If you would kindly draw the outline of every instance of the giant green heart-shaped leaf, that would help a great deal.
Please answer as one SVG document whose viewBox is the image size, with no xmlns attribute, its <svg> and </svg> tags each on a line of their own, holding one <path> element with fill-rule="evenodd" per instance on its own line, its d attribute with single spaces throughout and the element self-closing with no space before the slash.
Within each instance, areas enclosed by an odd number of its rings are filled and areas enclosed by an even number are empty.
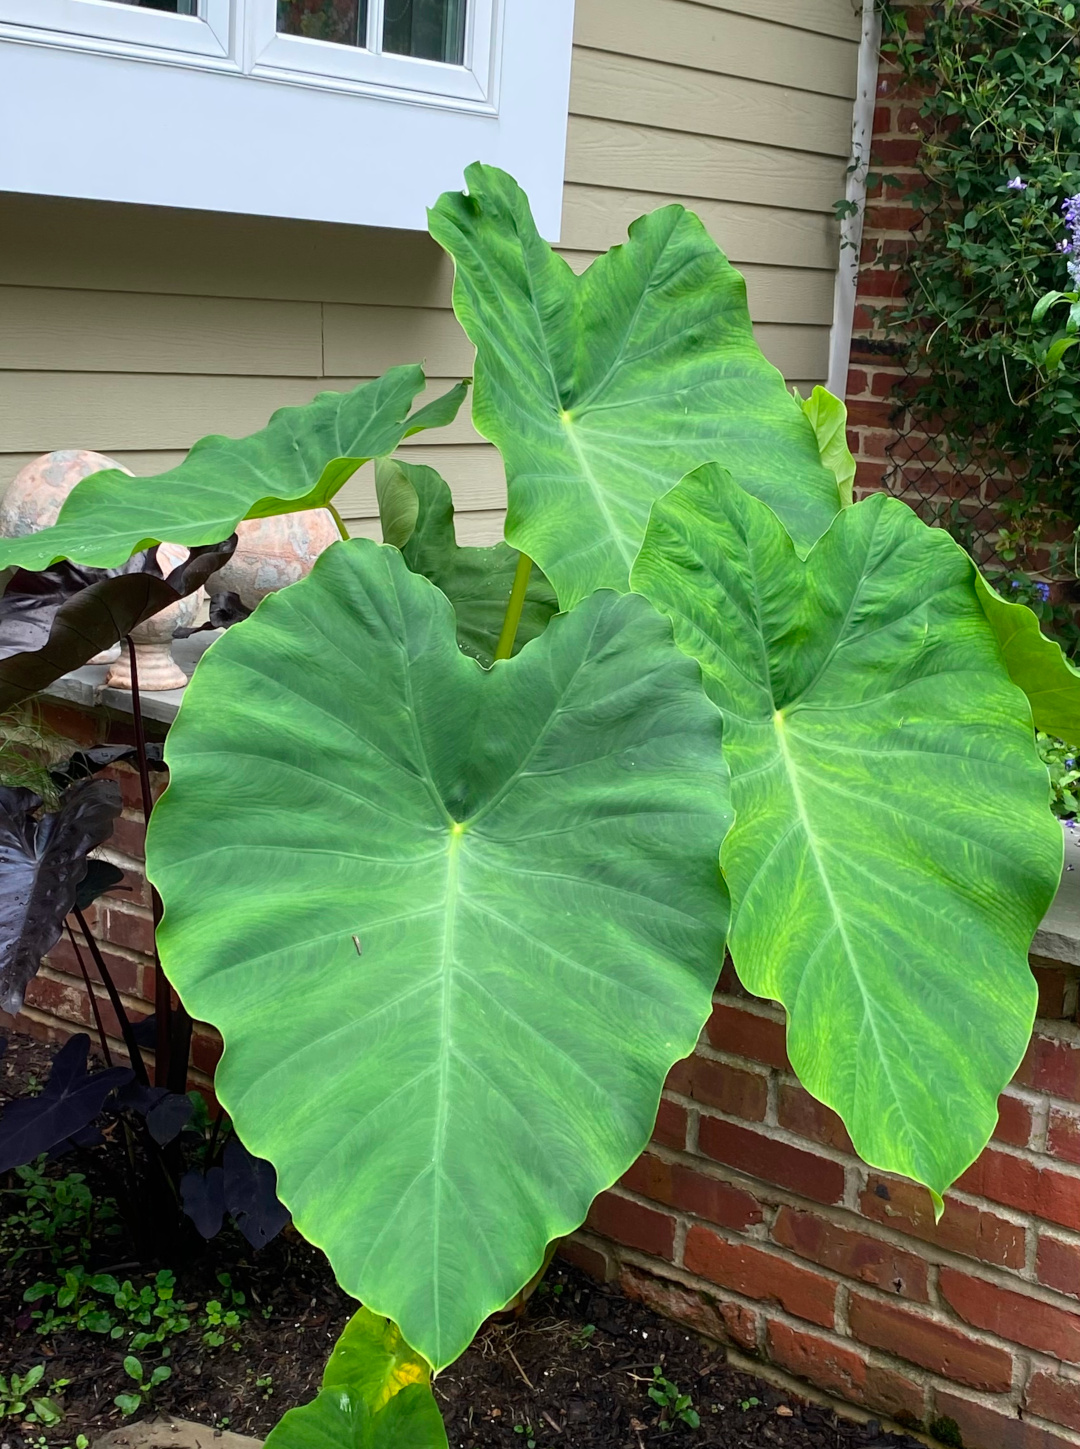
<svg viewBox="0 0 1080 1449">
<path fill-rule="evenodd" d="M 400 548 L 409 568 L 429 579 L 447 595 L 456 610 L 459 646 L 486 667 L 491 665 L 503 622 L 520 555 L 503 542 L 486 548 L 457 545 L 452 496 L 448 485 L 433 468 L 392 459 L 377 459 L 376 482 L 384 540 Z M 532 572 L 515 638 L 517 649 L 542 633 L 559 605 L 546 576 L 535 566 Z"/>
<path fill-rule="evenodd" d="M 362 1308 L 351 1319 L 334 1347 L 315 1401 L 288 1411 L 265 1441 L 267 1449 L 447 1449 L 447 1436 L 430 1387 L 430 1372 L 426 1363 L 408 1347 L 393 1323 Z"/>
<path fill-rule="evenodd" d="M 61 559 L 101 568 L 116 568 L 133 554 L 163 540 L 193 547 L 226 539 L 240 521 L 329 505 L 340 488 L 366 460 L 393 452 L 405 435 L 452 421 L 467 390 L 463 383 L 410 416 L 409 409 L 425 382 L 420 366 L 401 366 L 346 393 L 320 393 L 310 404 L 279 409 L 264 429 L 238 440 L 212 435 L 197 442 L 180 465 L 155 477 L 133 477 L 116 469 L 99 472 L 81 481 L 69 495 L 54 526 L 20 538 L 0 539 L 0 570 L 12 566 L 38 571 Z"/>
<path fill-rule="evenodd" d="M 666 1070 L 694 1047 L 721 961 L 727 908 L 716 855 L 730 818 L 718 712 L 704 695 L 698 666 L 674 645 L 670 624 L 641 597 L 601 592 L 555 620 L 517 656 L 486 671 L 458 649 L 452 605 L 393 548 L 359 540 L 332 545 L 308 578 L 269 598 L 212 646 L 198 667 L 166 746 L 171 785 L 151 818 L 147 867 L 166 905 L 158 940 L 164 967 L 192 1013 L 221 1029 L 226 1050 L 214 1084 L 249 1150 L 275 1164 L 279 1192 L 302 1234 L 326 1251 L 344 1289 L 399 1324 L 405 1337 L 438 1368 L 459 1355 L 487 1314 L 505 1304 L 538 1269 L 547 1243 L 581 1223 L 593 1197 L 627 1169 L 649 1136 Z"/>
<path fill-rule="evenodd" d="M 820 461 L 813 429 L 754 340 L 743 282 L 695 216 L 673 205 L 636 220 L 626 242 L 597 259 L 579 278 L 538 234 L 524 194 L 508 174 L 476 163 L 466 171 L 469 193 L 445 193 L 429 214 L 430 231 L 455 261 L 454 310 L 477 350 L 473 422 L 502 452 L 508 479 L 507 541 L 539 563 L 566 608 L 599 586 L 625 590 L 653 502 L 696 465 L 718 458 L 750 490 L 772 504 L 804 550 L 825 530 L 839 505 L 836 480 Z"/>
<path fill-rule="evenodd" d="M 746 988 L 787 1006 L 790 1058 L 805 1086 L 842 1115 L 859 1154 L 872 1165 L 906 1174 L 942 1193 L 981 1150 L 996 1123 L 996 1101 L 1027 1047 L 1037 999 L 1026 952 L 1061 875 L 1062 833 L 1049 812 L 1047 774 L 1035 751 L 1026 700 L 1009 680 L 975 592 L 973 564 L 945 532 L 928 528 L 903 503 L 880 494 L 843 511 L 803 564 L 775 515 L 714 466 L 697 470 L 656 506 L 633 583 L 673 619 L 679 642 L 702 663 L 707 689 L 723 710 L 736 820 L 720 857 L 732 897 L 731 954 Z"/>
</svg>

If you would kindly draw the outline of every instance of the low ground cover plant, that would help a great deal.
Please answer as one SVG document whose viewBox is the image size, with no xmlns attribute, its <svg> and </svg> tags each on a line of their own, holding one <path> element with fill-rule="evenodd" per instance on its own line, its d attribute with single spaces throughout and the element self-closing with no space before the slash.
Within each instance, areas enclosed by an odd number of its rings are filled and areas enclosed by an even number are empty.
<svg viewBox="0 0 1080 1449">
<path fill-rule="evenodd" d="M 240 520 L 326 503 L 362 462 L 374 458 L 385 543 L 342 539 L 298 582 L 228 630 L 199 663 L 165 749 L 171 783 L 149 820 L 147 868 L 165 907 L 157 938 L 164 970 L 191 1015 L 218 1026 L 227 1047 L 214 1086 L 249 1157 L 272 1166 L 298 1231 L 326 1252 L 343 1289 L 363 1304 L 334 1349 L 316 1400 L 285 1415 L 269 1445 L 446 1445 L 429 1377 L 461 1354 L 483 1321 L 518 1295 L 648 1141 L 667 1071 L 695 1047 L 727 947 L 745 987 L 786 1005 L 791 1063 L 808 1089 L 839 1112 L 865 1161 L 925 1183 L 938 1199 L 985 1145 L 1031 1030 L 1037 998 L 1026 951 L 1061 875 L 1062 842 L 1033 728 L 1070 738 L 1080 720 L 1080 680 L 1025 607 L 999 598 L 956 542 L 884 495 L 853 503 L 841 405 L 821 391 L 802 405 L 755 346 L 741 280 L 691 213 L 671 206 L 635 222 L 628 239 L 577 277 L 536 233 L 525 197 L 506 174 L 479 165 L 431 211 L 431 232 L 456 261 L 455 310 L 477 349 L 472 418 L 503 455 L 509 487 L 505 542 L 484 550 L 457 545 L 449 490 L 435 472 L 388 456 L 409 432 L 453 417 L 465 387 L 412 412 L 424 375 L 415 367 L 281 413 L 248 440 L 204 439 L 179 467 L 153 481 L 104 472 L 78 485 L 53 529 L 0 544 L 0 567 L 113 569 L 160 539 L 209 548 Z M 694 1412 L 672 1383 L 671 1416 Z"/>
</svg>

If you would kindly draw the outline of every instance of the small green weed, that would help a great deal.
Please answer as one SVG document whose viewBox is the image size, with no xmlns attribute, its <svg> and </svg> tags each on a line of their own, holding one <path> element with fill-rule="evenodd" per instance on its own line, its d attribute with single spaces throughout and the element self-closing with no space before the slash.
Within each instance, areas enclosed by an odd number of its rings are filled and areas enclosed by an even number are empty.
<svg viewBox="0 0 1080 1449">
<path fill-rule="evenodd" d="M 19 1185 L 0 1192 L 0 1255 L 11 1265 L 31 1255 L 46 1255 L 55 1267 L 67 1260 L 83 1258 L 89 1253 L 91 1243 L 119 1233 L 119 1221 L 114 1202 L 106 1197 L 95 1201 L 82 1173 L 71 1173 L 59 1178 L 47 1176 L 42 1170 L 43 1159 L 15 1170 Z"/>
<path fill-rule="evenodd" d="M 52 1300 L 47 1307 L 33 1310 L 32 1317 L 37 1323 L 36 1332 L 46 1336 L 68 1328 L 102 1334 L 109 1333 L 117 1323 L 115 1317 L 100 1301 L 99 1294 L 116 1294 L 119 1290 L 118 1280 L 107 1274 L 89 1274 L 81 1264 L 64 1271 L 58 1281 L 39 1280 L 24 1292 L 24 1301 L 34 1303 Z"/>
<path fill-rule="evenodd" d="M 676 1423 L 680 1422 L 695 1430 L 700 1426 L 700 1417 L 693 1407 L 691 1395 L 682 1393 L 678 1385 L 664 1377 L 660 1364 L 653 1368 L 653 1380 L 648 1389 L 648 1395 L 661 1409 L 659 1424 L 662 1429 L 667 1430 L 673 1428 Z"/>
<path fill-rule="evenodd" d="M 13 1373 L 7 1379 L 0 1374 L 0 1422 L 10 1419 L 52 1428 L 63 1419 L 63 1411 L 58 1400 L 69 1381 L 65 1379 L 56 1380 L 44 1387 L 45 1365 L 40 1363 L 29 1369 L 23 1377 Z M 40 1387 L 43 1391 L 35 1393 Z"/>
<path fill-rule="evenodd" d="M 136 1290 L 130 1280 L 125 1281 L 114 1297 L 114 1305 L 124 1321 L 112 1330 L 112 1337 L 121 1337 L 125 1329 L 125 1325 L 138 1327 L 129 1344 L 133 1353 L 138 1353 L 151 1344 L 164 1342 L 169 1338 L 186 1332 L 190 1325 L 190 1319 L 175 1300 L 175 1276 L 170 1270 L 160 1270 L 152 1282 Z"/>
<path fill-rule="evenodd" d="M 199 1321 L 204 1330 L 202 1341 L 207 1347 L 222 1347 L 230 1333 L 236 1330 L 249 1315 L 244 1294 L 233 1288 L 229 1273 L 218 1273 L 218 1280 L 223 1289 L 221 1300 L 209 1300 Z M 229 1346 L 239 1352 L 240 1345 L 234 1338 Z"/>
<path fill-rule="evenodd" d="M 268 1399 L 272 1396 L 274 1391 L 272 1374 L 268 1373 L 255 1378 L 255 1387 L 261 1394 L 264 1399 Z"/>
<path fill-rule="evenodd" d="M 746 1412 L 752 1408 L 760 1406 L 761 1402 L 757 1397 L 750 1397 L 740 1401 L 740 1407 L 743 1412 Z"/>
<path fill-rule="evenodd" d="M 533 1428 L 530 1422 L 526 1421 L 525 1423 L 514 1424 L 513 1429 L 516 1434 L 524 1436 L 525 1442 L 525 1449 L 536 1449 L 536 1441 Z"/>
<path fill-rule="evenodd" d="M 147 1380 L 143 1366 L 138 1357 L 128 1354 L 123 1362 L 125 1372 L 135 1385 L 134 1391 L 117 1394 L 113 1401 L 120 1409 L 123 1417 L 127 1418 L 137 1412 L 150 1397 L 155 1389 L 171 1376 L 172 1369 L 165 1365 L 156 1365 Z"/>
<path fill-rule="evenodd" d="M 23 1293 L 26 1302 L 43 1304 L 32 1312 L 38 1334 L 51 1335 L 64 1331 L 89 1332 L 121 1339 L 129 1335 L 128 1351 L 135 1356 L 152 1345 L 162 1345 L 188 1331 L 199 1305 L 177 1303 L 175 1274 L 163 1268 L 148 1282 L 138 1287 L 129 1279 L 120 1283 L 110 1274 L 90 1274 L 80 1264 L 65 1270 L 57 1280 L 39 1280 Z M 220 1272 L 221 1296 L 206 1302 L 196 1321 L 203 1332 L 203 1342 L 209 1347 L 220 1347 L 227 1342 L 237 1352 L 240 1347 L 234 1336 L 249 1313 L 244 1294 L 233 1287 L 230 1274 Z"/>
<path fill-rule="evenodd" d="M 592 1324 L 586 1324 L 570 1333 L 570 1340 L 573 1345 L 578 1348 L 585 1348 L 595 1335 L 596 1327 Z"/>
</svg>

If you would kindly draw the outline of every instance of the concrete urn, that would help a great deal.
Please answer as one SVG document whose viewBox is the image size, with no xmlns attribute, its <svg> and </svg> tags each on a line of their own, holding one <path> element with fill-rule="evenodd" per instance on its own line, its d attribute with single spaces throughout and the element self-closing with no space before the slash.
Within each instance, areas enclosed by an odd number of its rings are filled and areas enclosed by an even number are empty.
<svg viewBox="0 0 1080 1449">
<path fill-rule="evenodd" d="M 247 608 L 253 609 L 269 594 L 296 582 L 310 572 L 318 556 L 341 537 L 336 524 L 328 509 L 313 509 L 262 519 L 244 520 L 237 526 L 238 546 L 229 561 L 206 582 L 208 594 L 227 591 L 236 593 Z"/>
<path fill-rule="evenodd" d="M 116 469 L 133 477 L 130 471 L 108 456 L 86 449 L 61 449 L 38 457 L 23 467 L 10 484 L 0 503 L 0 537 L 19 537 L 34 533 L 55 524 L 62 505 L 74 487 L 86 477 L 106 469 Z M 122 646 L 118 644 L 91 659 L 91 664 L 107 664 L 118 657 Z"/>
<path fill-rule="evenodd" d="M 173 659 L 171 649 L 175 629 L 193 626 L 203 601 L 203 589 L 198 589 L 135 627 L 129 635 L 135 647 L 139 691 L 168 691 L 184 687 L 188 676 Z M 121 648 L 104 681 L 107 687 L 128 691 L 133 688 L 129 650 Z M 186 560 L 190 550 L 180 545 L 166 543 L 158 546 L 155 556 L 164 577 Z"/>
</svg>

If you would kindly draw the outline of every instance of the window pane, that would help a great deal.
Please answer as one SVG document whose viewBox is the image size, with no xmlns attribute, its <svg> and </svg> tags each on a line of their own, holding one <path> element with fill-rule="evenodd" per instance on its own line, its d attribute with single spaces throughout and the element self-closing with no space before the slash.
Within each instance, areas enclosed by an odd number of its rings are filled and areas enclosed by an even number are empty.
<svg viewBox="0 0 1080 1449">
<path fill-rule="evenodd" d="M 165 12 L 184 15 L 198 15 L 198 0 L 119 0 L 119 3 Z"/>
<path fill-rule="evenodd" d="M 367 15 L 367 0 L 278 0 L 277 29 L 279 33 L 294 35 L 341 44 L 362 47 L 366 47 Z"/>
<path fill-rule="evenodd" d="M 463 63 L 465 0 L 386 0 L 383 39 L 383 48 L 389 52 L 454 64 Z"/>
</svg>

